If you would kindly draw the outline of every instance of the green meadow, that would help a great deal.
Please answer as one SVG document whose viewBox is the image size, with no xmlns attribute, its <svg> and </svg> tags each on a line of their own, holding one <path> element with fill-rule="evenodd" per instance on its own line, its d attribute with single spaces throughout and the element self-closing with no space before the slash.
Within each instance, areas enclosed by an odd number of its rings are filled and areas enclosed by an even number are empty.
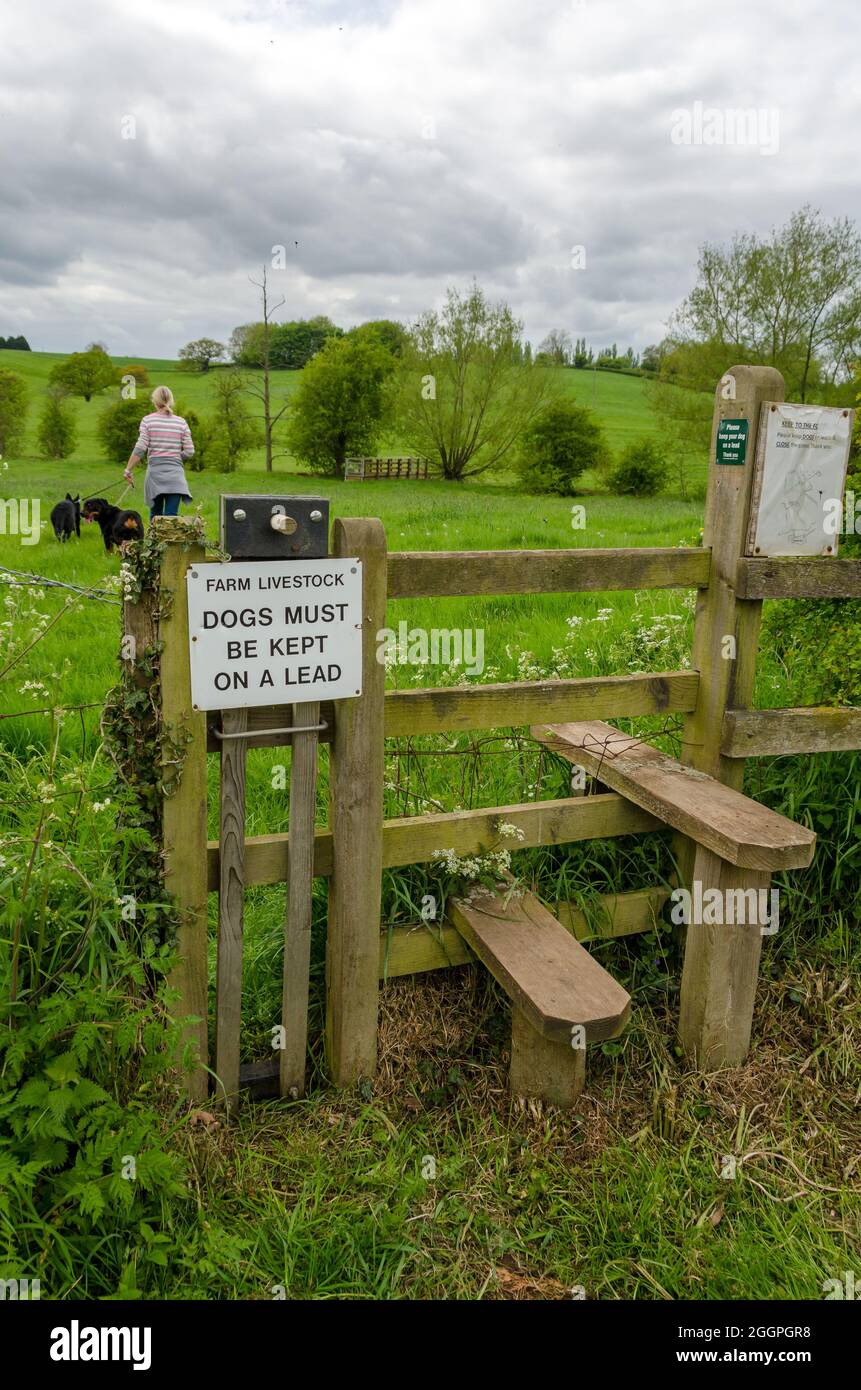
<svg viewBox="0 0 861 1390">
<path fill-rule="evenodd" d="M 572 1116 L 511 1104 L 506 1091 L 507 1003 L 490 979 L 471 967 L 383 983 L 378 1082 L 345 1094 L 328 1090 L 321 1064 L 326 885 L 315 884 L 309 1099 L 292 1105 L 248 1103 L 234 1126 L 155 1091 L 132 1097 L 157 1113 L 163 1151 L 182 1169 L 179 1188 L 160 1192 L 140 1229 L 78 1219 L 72 1202 L 64 1226 L 34 1213 L 15 1228 L 0 1207 L 5 1256 L 42 1275 L 44 1297 L 272 1298 L 280 1287 L 288 1297 L 560 1299 L 581 1288 L 589 1299 L 819 1299 L 823 1281 L 858 1265 L 861 1216 L 857 1155 L 858 949 L 854 898 L 861 866 L 860 757 L 836 755 L 749 763 L 747 791 L 817 830 L 820 844 L 811 870 L 779 877 L 784 903 L 779 934 L 766 942 L 750 1064 L 706 1078 L 687 1071 L 674 1041 L 682 947 L 672 926 L 592 948 L 635 997 L 634 1018 L 624 1037 L 591 1050 L 586 1094 Z M 28 444 L 0 475 L 3 496 L 39 498 L 43 528 L 35 546 L 0 535 L 0 747 L 7 788 L 0 810 L 3 858 L 26 864 L 41 800 L 68 779 L 51 841 L 79 863 L 94 901 L 114 894 L 112 771 L 102 751 L 101 707 L 119 672 L 119 559 L 106 556 L 96 527 L 60 546 L 47 525 L 50 507 L 68 491 L 94 495 L 121 480 L 121 468 L 100 459 L 94 426 L 105 399 L 76 403 L 82 439 L 72 459 L 50 464 L 36 458 L 35 422 L 53 355 L 5 352 L 0 363 L 26 375 L 31 392 Z M 702 501 L 612 498 L 589 478 L 579 499 L 525 496 L 506 475 L 456 485 L 436 481 L 351 484 L 301 475 L 290 458 L 266 474 L 260 453 L 231 475 L 189 473 L 194 502 L 215 542 L 220 492 L 314 493 L 329 498 L 332 516 L 380 516 L 392 551 L 698 545 Z M 693 600 L 681 591 L 402 601 L 389 605 L 389 624 L 484 631 L 486 681 L 681 669 L 689 663 Z M 386 816 L 565 796 L 565 775 L 519 729 L 401 741 L 387 746 Z M 518 852 L 514 869 L 548 902 L 665 882 L 673 867 L 667 838 L 654 835 Z M 267 1056 L 270 1025 L 279 1015 L 284 891 L 257 887 L 247 893 L 243 1011 L 245 1060 Z M 613 450 L 656 428 L 640 379 L 567 370 L 566 386 L 602 417 Z M 290 799 L 274 772 L 289 754 L 267 748 L 249 754 L 247 832 L 286 830 Z M 419 925 L 422 897 L 446 892 L 437 867 L 426 865 L 385 873 L 382 926 Z M 205 413 L 213 378 L 180 372 L 174 363 L 146 361 L 152 382 L 170 384 L 180 403 Z M 793 673 L 763 648 L 755 702 L 763 707 L 794 704 Z M 47 871 L 28 901 L 39 940 L 60 932 Z M 452 685 L 464 679 L 458 668 L 394 666 L 390 685 Z M 110 928 L 94 924 L 86 958 L 93 978 L 111 978 Z M 678 724 L 650 721 L 638 726 L 678 747 Z M 211 758 L 209 813 L 216 834 L 218 760 Z M 326 821 L 327 767 L 322 750 L 318 821 Z M 298 373 L 278 374 L 277 391 L 294 391 Z M 573 502 L 585 506 L 585 527 L 572 526 Z M 141 504 L 140 479 L 125 505 Z M 101 593 L 88 597 L 43 580 Z"/>
</svg>

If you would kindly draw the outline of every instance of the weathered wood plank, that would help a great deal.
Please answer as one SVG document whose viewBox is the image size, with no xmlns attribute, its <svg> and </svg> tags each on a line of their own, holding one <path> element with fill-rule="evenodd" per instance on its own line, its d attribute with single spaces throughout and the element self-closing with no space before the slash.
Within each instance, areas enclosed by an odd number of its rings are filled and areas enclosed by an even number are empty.
<svg viewBox="0 0 861 1390">
<path fill-rule="evenodd" d="M 512 1096 L 521 1099 L 537 1099 L 562 1109 L 572 1109 L 584 1086 L 586 1071 L 586 1046 L 572 1047 L 569 1041 L 558 1041 L 545 1037 L 535 1029 L 522 1011 L 513 1004 L 510 1064 L 510 1088 Z"/>
<path fill-rule="evenodd" d="M 552 681 L 503 683 L 450 688 L 420 689 L 387 692 L 385 702 L 385 729 L 387 737 L 527 725 L 539 719 L 555 722 L 584 718 L 618 718 L 660 713 L 681 713 L 695 709 L 699 679 L 697 672 L 683 671 Z"/>
<path fill-rule="evenodd" d="M 695 670 L 555 681 L 491 683 L 483 685 L 386 691 L 385 696 L 385 736 L 389 738 L 440 732 L 526 725 L 544 716 L 556 722 L 577 718 L 618 718 L 660 713 L 685 713 L 695 708 L 699 677 Z M 290 746 L 293 735 L 258 735 L 259 730 L 289 727 L 292 721 L 290 705 L 251 708 L 248 712 L 249 748 Z M 328 725 L 319 735 L 319 742 L 331 743 L 334 718 L 332 702 L 321 704 L 320 719 Z M 207 718 L 207 750 L 215 753 L 221 748 L 213 730 L 220 727 L 220 712 L 210 712 Z"/>
<path fill-rule="evenodd" d="M 687 1056 L 703 1071 L 738 1065 L 745 1060 L 749 1046 L 762 941 L 761 924 L 725 924 L 691 924 L 687 926 L 681 989 L 679 1036 Z M 694 860 L 692 884 L 701 883 L 703 890 L 718 889 L 726 903 L 729 890 L 768 890 L 771 874 L 735 867 L 699 845 Z"/>
<path fill-rule="evenodd" d="M 804 867 L 811 862 L 816 838 L 812 831 L 767 808 L 693 767 L 679 763 L 645 743 L 597 721 L 533 728 L 533 735 L 559 755 L 580 766 L 670 826 L 734 864 L 757 869 Z"/>
<path fill-rule="evenodd" d="M 537 1031 L 547 1038 L 571 1044 L 573 1028 L 582 1029 L 581 1042 L 599 1041 L 615 1036 L 624 1028 L 630 1013 L 630 996 L 532 894 L 514 895 L 503 883 L 498 891 L 474 890 L 471 898 L 450 898 L 447 904 L 448 917 L 474 952 Z"/>
<path fill-rule="evenodd" d="M 444 922 L 438 923 L 397 926 L 380 934 L 380 979 L 389 979 L 467 964 L 476 959 L 455 928 Z M 664 888 L 649 888 L 618 894 L 602 895 L 595 905 L 594 926 L 590 926 L 589 918 L 573 902 L 561 901 L 554 907 L 559 922 L 580 941 L 619 937 L 653 930 L 671 890 Z"/>
<path fill-rule="evenodd" d="M 220 874 L 218 940 L 216 978 L 216 1072 L 219 1098 L 224 1101 L 230 1114 L 236 1110 L 239 1098 L 241 1005 L 243 960 L 245 791 L 246 785 L 246 744 L 243 738 L 232 738 L 222 743 L 220 763 Z M 223 712 L 223 732 L 233 734 L 243 733 L 248 719 L 245 708 Z"/>
<path fill-rule="evenodd" d="M 336 702 L 334 737 L 330 755 L 330 823 L 333 841 L 329 899 L 326 975 L 326 1051 L 331 1078 L 336 1086 L 348 1086 L 375 1073 L 378 1005 L 378 962 L 383 832 L 384 714 L 385 667 L 377 660 L 377 634 L 385 625 L 386 593 L 386 540 L 382 524 L 375 519 L 336 519 L 333 530 L 333 555 L 360 558 L 363 566 L 363 693 L 361 699 L 346 699 Z"/>
<path fill-rule="evenodd" d="M 188 636 L 186 572 L 190 565 L 205 560 L 202 546 L 189 544 L 183 518 L 160 522 L 159 531 L 167 541 L 161 564 L 159 638 L 163 645 L 160 658 L 160 676 L 165 757 L 162 776 L 168 787 L 162 810 L 165 887 L 174 897 L 181 914 L 177 944 L 179 961 L 170 983 L 179 991 L 179 1016 L 197 1019 L 184 1030 L 183 1042 L 195 1044 L 200 1062 L 183 1082 L 192 1101 L 204 1101 L 208 1091 L 208 1049 L 207 1026 L 208 996 L 207 928 L 207 775 L 204 714 L 192 710 Z"/>
<path fill-rule="evenodd" d="M 768 710 L 727 710 L 723 722 L 722 751 L 725 757 L 738 758 L 861 750 L 861 708 L 802 707 Z"/>
<path fill-rule="evenodd" d="M 524 839 L 516 843 L 525 847 L 543 844 L 558 844 L 659 830 L 662 823 L 621 796 L 609 793 L 583 798 L 564 799 L 389 820 L 382 824 L 382 860 L 383 868 L 431 861 L 435 849 L 452 847 L 460 856 L 475 852 L 498 841 L 500 824 L 509 823 L 523 831 Z M 245 870 L 247 884 L 275 884 L 286 880 L 289 835 L 281 833 L 247 838 Z M 314 875 L 331 876 L 333 864 L 332 832 L 322 826 L 314 832 Z M 218 845 L 214 840 L 208 844 L 207 854 L 209 890 L 217 891 L 219 883 Z"/>
<path fill-rule="evenodd" d="M 304 1095 L 306 1064 L 315 836 L 317 772 L 317 735 L 313 731 L 293 735 L 290 787 L 287 890 L 287 906 L 284 937 L 282 1000 L 282 1026 L 284 1030 L 284 1045 L 280 1055 L 280 1092 L 282 1097 L 295 1099 Z M 291 724 L 295 727 L 312 726 L 319 722 L 320 710 L 318 701 L 293 704 Z"/>
<path fill-rule="evenodd" d="M 455 928 L 447 923 L 405 927 L 397 927 L 380 935 L 379 977 L 386 980 L 470 963 L 475 958 Z"/>
<path fill-rule="evenodd" d="M 701 549 L 639 547 L 630 549 L 520 550 L 452 552 L 401 552 L 388 555 L 388 598 L 504 595 L 509 594 L 691 588 L 707 584 L 709 572 L 709 554 Z"/>
<path fill-rule="evenodd" d="M 738 597 L 743 599 L 816 598 L 861 598 L 861 559 L 846 559 L 826 557 L 790 557 L 766 558 L 744 557 L 737 562 L 736 589 Z"/>
<path fill-rule="evenodd" d="M 670 896 L 671 889 L 654 887 L 617 894 L 602 895 L 593 908 L 592 919 L 573 902 L 562 900 L 555 905 L 556 918 L 580 941 L 614 938 L 652 931 L 660 919 L 662 910 Z"/>
</svg>

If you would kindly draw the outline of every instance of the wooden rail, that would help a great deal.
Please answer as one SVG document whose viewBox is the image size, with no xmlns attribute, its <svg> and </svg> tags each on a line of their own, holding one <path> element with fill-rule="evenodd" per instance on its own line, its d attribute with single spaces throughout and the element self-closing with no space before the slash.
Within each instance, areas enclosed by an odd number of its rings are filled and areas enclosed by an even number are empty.
<svg viewBox="0 0 861 1390">
<path fill-rule="evenodd" d="M 578 718 L 618 718 L 654 714 L 686 712 L 695 709 L 699 677 L 695 671 L 680 671 L 538 682 L 516 682 L 386 691 L 384 699 L 384 731 L 387 738 L 468 730 L 525 726 L 543 717 L 558 722 Z M 293 735 L 264 734 L 253 737 L 258 731 L 291 726 L 291 706 L 252 707 L 248 711 L 249 747 L 288 747 Z M 319 742 L 331 743 L 334 723 L 333 704 L 323 703 L 320 717 L 328 726 L 319 736 Z M 219 752 L 221 746 L 213 731 L 220 727 L 220 714 L 216 711 L 207 724 L 207 751 Z"/>
<path fill-rule="evenodd" d="M 739 759 L 753 757 L 861 750 L 861 708 L 802 707 L 767 710 L 728 710 L 723 718 L 722 753 L 727 757 Z"/>
<path fill-rule="evenodd" d="M 736 597 L 747 600 L 789 598 L 861 598 L 861 559 L 817 558 L 783 558 L 763 559 L 744 557 L 738 561 L 736 577 Z"/>
<path fill-rule="evenodd" d="M 618 794 L 607 794 L 387 820 L 382 823 L 382 867 L 431 862 L 436 848 L 453 848 L 459 856 L 476 853 L 499 840 L 499 824 L 512 824 L 524 833 L 518 847 L 559 844 L 645 832 L 663 828 L 658 820 Z M 288 834 L 281 833 L 247 838 L 246 843 L 245 884 L 275 884 L 286 881 Z M 332 874 L 332 833 L 328 828 L 316 828 L 313 872 L 323 877 Z M 217 840 L 207 843 L 208 891 L 219 890 L 219 849 Z"/>
<path fill-rule="evenodd" d="M 634 590 L 705 587 L 709 580 L 710 552 L 699 548 L 641 548 L 630 549 L 516 550 L 477 552 L 393 552 L 388 559 L 388 598 L 505 595 L 510 594 Z"/>
</svg>

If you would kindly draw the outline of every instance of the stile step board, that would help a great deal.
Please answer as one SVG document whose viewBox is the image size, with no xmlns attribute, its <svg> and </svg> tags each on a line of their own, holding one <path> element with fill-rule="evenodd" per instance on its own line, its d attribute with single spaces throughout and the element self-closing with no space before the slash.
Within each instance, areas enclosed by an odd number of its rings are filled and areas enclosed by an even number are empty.
<svg viewBox="0 0 861 1390">
<path fill-rule="evenodd" d="M 544 1039 L 570 1046 L 574 1025 L 583 1026 L 585 1042 L 601 1041 L 618 1035 L 627 1023 L 631 1005 L 630 996 L 532 894 L 514 897 L 503 883 L 496 893 L 486 889 L 481 896 L 448 900 L 447 914 L 453 925 L 512 1000 L 512 1005 Z"/>
<path fill-rule="evenodd" d="M 674 760 L 657 749 L 599 720 L 534 726 L 531 735 L 561 757 L 600 778 L 601 782 L 733 865 L 760 870 L 805 867 L 812 861 L 816 837 L 812 831 L 769 809 L 702 772 Z"/>
</svg>

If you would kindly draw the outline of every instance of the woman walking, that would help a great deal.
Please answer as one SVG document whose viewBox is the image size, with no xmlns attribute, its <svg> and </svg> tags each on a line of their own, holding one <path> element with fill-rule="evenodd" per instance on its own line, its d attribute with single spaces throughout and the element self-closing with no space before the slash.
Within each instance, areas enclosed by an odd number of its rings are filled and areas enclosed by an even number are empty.
<svg viewBox="0 0 861 1390">
<path fill-rule="evenodd" d="M 150 511 L 150 518 L 161 515 L 171 516 L 178 515 L 181 500 L 191 501 L 191 497 L 182 463 L 193 456 L 195 451 L 189 427 L 185 419 L 173 412 L 174 398 L 169 388 L 162 385 L 153 390 L 151 400 L 156 409 L 141 420 L 138 439 L 126 466 L 124 477 L 133 486 L 133 467 L 147 453 L 148 464 L 145 477 L 144 500 Z"/>
</svg>

